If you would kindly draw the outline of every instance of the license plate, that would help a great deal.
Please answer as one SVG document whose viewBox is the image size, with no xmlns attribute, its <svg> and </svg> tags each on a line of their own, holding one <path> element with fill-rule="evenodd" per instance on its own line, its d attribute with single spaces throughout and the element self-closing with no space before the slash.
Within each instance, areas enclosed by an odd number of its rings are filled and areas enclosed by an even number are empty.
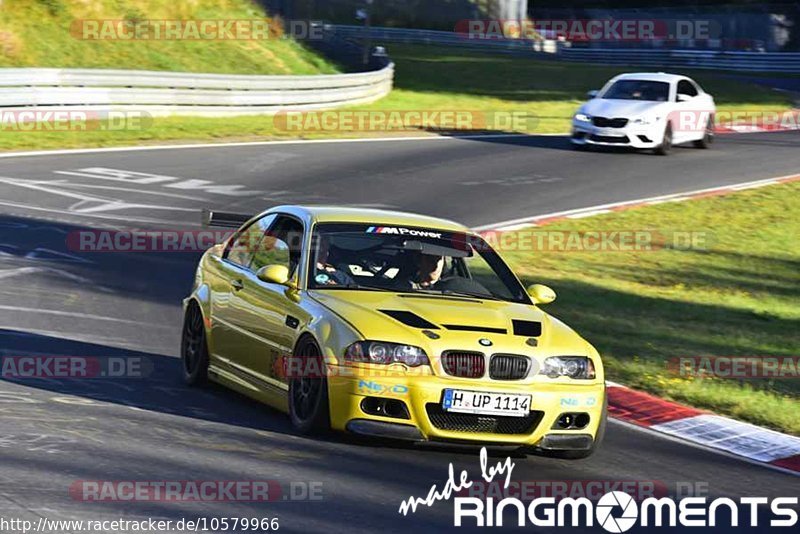
<svg viewBox="0 0 800 534">
<path fill-rule="evenodd" d="M 442 406 L 445 411 L 476 414 L 509 416 L 518 417 L 527 416 L 530 410 L 531 400 L 531 395 L 505 394 L 463 390 L 445 389 Z"/>
</svg>

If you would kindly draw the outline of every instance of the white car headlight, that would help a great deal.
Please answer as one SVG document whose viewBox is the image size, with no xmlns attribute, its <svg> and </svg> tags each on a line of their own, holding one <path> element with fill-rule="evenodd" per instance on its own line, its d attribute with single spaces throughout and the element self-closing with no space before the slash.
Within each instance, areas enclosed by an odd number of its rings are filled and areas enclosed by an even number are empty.
<svg viewBox="0 0 800 534">
<path fill-rule="evenodd" d="M 584 113 L 577 113 L 574 115 L 574 119 L 580 122 L 590 122 L 592 118 L 588 115 Z"/>
<path fill-rule="evenodd" d="M 575 356 L 560 356 L 558 357 L 550 357 L 545 360 L 543 368 L 540 370 L 540 374 L 553 378 L 564 376 L 575 379 L 594 379 L 596 375 L 594 366 L 592 361 L 589 357 Z"/>
<path fill-rule="evenodd" d="M 377 341 L 361 341 L 352 344 L 346 350 L 344 356 L 346 361 L 380 364 L 402 363 L 410 367 L 416 367 L 422 365 L 429 365 L 429 361 L 427 355 L 423 349 L 415 346 L 398 344 L 394 343 Z"/>
</svg>

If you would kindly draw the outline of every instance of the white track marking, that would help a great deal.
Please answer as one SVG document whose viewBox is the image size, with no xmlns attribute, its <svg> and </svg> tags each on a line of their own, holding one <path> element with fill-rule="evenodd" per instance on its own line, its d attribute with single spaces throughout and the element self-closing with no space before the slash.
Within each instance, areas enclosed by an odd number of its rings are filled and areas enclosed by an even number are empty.
<svg viewBox="0 0 800 534">
<path fill-rule="evenodd" d="M 526 228 L 533 227 L 536 225 L 527 223 L 512 225 L 503 227 L 499 227 L 494 230 L 503 232 L 520 230 Z"/>
<path fill-rule="evenodd" d="M 38 247 L 24 255 L 26 259 L 31 259 L 47 261 L 52 258 L 42 257 L 42 254 L 48 255 L 57 256 L 63 261 L 91 264 L 95 262 L 72 254 L 61 252 L 46 248 Z M 57 258 L 53 261 L 59 261 Z"/>
<path fill-rule="evenodd" d="M 114 322 L 128 324 L 132 324 L 150 328 L 168 329 L 172 330 L 173 328 L 165 325 L 155 324 L 148 324 L 141 321 L 117 318 L 92 314 L 37 308 L 33 308 L 14 306 L 0 305 L 0 310 L 16 312 L 22 312 L 52 315 L 94 320 Z"/>
<path fill-rule="evenodd" d="M 733 189 L 737 187 L 757 187 L 761 185 L 769 185 L 777 183 L 784 179 L 795 177 L 796 174 L 782 176 L 735 184 L 714 187 L 684 192 L 611 203 L 550 213 L 518 218 L 480 226 L 472 227 L 476 231 L 483 231 L 494 230 L 511 226 L 525 224 L 533 224 L 540 219 L 548 219 L 556 217 L 568 217 L 594 211 L 606 210 L 626 206 L 652 203 L 673 202 L 688 200 L 692 196 L 710 192 Z"/>
<path fill-rule="evenodd" d="M 741 190 L 757 188 L 776 184 L 779 182 L 772 180 L 774 181 L 766 181 L 761 183 L 753 184 L 747 184 L 735 186 L 731 187 L 731 189 L 736 190 Z"/>
<path fill-rule="evenodd" d="M 40 267 L 23 267 L 4 270 L 0 271 L 0 279 L 8 279 L 20 275 L 44 273 L 47 274 L 54 274 L 84 285 L 93 285 L 94 289 L 109 293 L 114 291 L 109 288 L 94 284 L 94 281 L 88 278 L 77 275 L 64 270 L 46 267 Z M 5 309 L 5 306 L 0 306 L 0 309 Z"/>
<path fill-rule="evenodd" d="M 111 348 L 119 348 L 148 353 L 157 356 L 169 356 L 164 351 L 163 346 L 150 346 L 143 344 L 142 340 L 138 339 L 130 342 L 124 342 L 117 336 L 99 336 L 84 334 L 77 334 L 74 332 L 66 332 L 54 330 L 31 328 L 26 326 L 23 330 L 19 330 L 20 326 L 16 324 L 8 324 L 0 323 L 0 330 L 17 330 L 13 335 L 20 336 L 43 336 L 54 337 L 66 340 L 107 346 Z"/>
<path fill-rule="evenodd" d="M 568 215 L 567 218 L 574 219 L 578 219 L 598 215 L 602 214 L 611 213 L 611 210 L 605 209 L 601 209 L 597 210 L 592 210 L 584 212 Z"/>
<path fill-rule="evenodd" d="M 436 136 L 386 137 L 343 139 L 284 140 L 220 143 L 182 144 L 141 146 L 132 146 L 93 148 L 64 149 L 0 153 L 0 159 L 22 157 L 101 153 L 158 150 L 169 150 L 215 148 L 259 146 L 280 145 L 333 144 L 344 143 L 396 142 L 419 141 L 426 141 L 464 139 L 487 139 L 525 137 L 529 137 L 529 134 L 512 134 L 473 134 L 446 136 Z M 533 135 L 539 137 L 568 136 L 568 133 L 544 133 Z"/>
<path fill-rule="evenodd" d="M 62 189 L 54 188 L 46 186 L 47 182 L 38 181 L 36 182 L 5 177 L 0 177 L 0 183 L 35 190 L 69 198 L 77 199 L 78 201 L 69 208 L 68 212 L 80 214 L 127 209 L 147 209 L 177 211 L 198 211 L 195 209 L 139 203 L 129 203 L 117 200 L 66 191 Z M 95 203 L 97 204 L 84 208 L 78 206 L 89 203 Z"/>
<path fill-rule="evenodd" d="M 184 226 L 197 227 L 201 226 L 200 222 L 186 222 L 164 219 L 160 219 L 144 217 L 134 217 L 126 215 L 105 215 L 93 213 L 78 213 L 63 209 L 51 208 L 47 208 L 12 202 L 0 201 L 0 205 L 13 207 L 23 210 L 32 210 L 55 214 L 96 218 L 111 221 L 122 221 L 126 223 L 158 224 L 171 225 L 180 224 Z M 68 219 L 62 217 L 61 221 L 70 224 L 76 224 Z M 187 210 L 199 213 L 199 210 Z"/>
<path fill-rule="evenodd" d="M 140 189 L 129 188 L 101 185 L 78 183 L 70 182 L 66 180 L 57 180 L 48 183 L 60 185 L 60 186 L 65 187 L 95 189 L 103 189 L 116 191 L 129 192 L 140 194 L 146 194 L 188 200 L 203 202 L 209 202 L 211 201 L 205 198 L 164 192 L 162 191 L 152 191 Z"/>
<path fill-rule="evenodd" d="M 470 134 L 445 136 L 431 135 L 425 136 L 358 138 L 346 139 L 313 139 L 305 140 L 301 139 L 220 143 L 209 143 L 133 146 L 63 149 L 11 152 L 0 153 L 0 159 L 25 157 L 82 154 L 161 150 L 172 150 L 214 148 L 281 145 L 295 145 L 357 143 L 386 142 L 435 141 L 442 141 L 464 139 L 490 139 L 540 137 L 569 137 L 569 132 L 543 133 L 527 134 L 523 133 L 487 134 Z M 776 133 L 790 130 L 765 130 L 757 133 Z"/>
<path fill-rule="evenodd" d="M 94 180 L 101 180 L 119 182 L 127 184 L 148 185 L 157 184 L 163 187 L 189 191 L 202 191 L 215 194 L 236 197 L 245 197 L 249 198 L 265 193 L 264 191 L 248 190 L 239 184 L 218 184 L 208 180 L 192 178 L 185 178 L 160 174 L 156 174 L 102 167 L 90 167 L 71 171 L 52 171 L 57 174 L 90 178 Z"/>
</svg>

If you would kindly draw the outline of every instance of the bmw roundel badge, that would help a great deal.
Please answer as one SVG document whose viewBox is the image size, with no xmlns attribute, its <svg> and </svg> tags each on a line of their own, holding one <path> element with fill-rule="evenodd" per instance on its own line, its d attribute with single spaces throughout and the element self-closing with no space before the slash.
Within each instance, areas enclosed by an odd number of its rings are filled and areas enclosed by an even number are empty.
<svg viewBox="0 0 800 534">
<path fill-rule="evenodd" d="M 483 338 L 479 339 L 479 344 L 486 347 L 491 346 L 493 345 L 492 341 L 486 338 Z"/>
</svg>

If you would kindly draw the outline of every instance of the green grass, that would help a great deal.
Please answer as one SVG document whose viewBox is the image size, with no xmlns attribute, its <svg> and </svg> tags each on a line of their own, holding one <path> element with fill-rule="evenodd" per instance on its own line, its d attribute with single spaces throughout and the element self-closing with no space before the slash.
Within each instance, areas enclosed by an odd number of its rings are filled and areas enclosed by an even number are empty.
<svg viewBox="0 0 800 534">
<path fill-rule="evenodd" d="M 586 91 L 599 87 L 609 78 L 625 70 L 621 68 L 525 59 L 433 47 L 391 45 L 388 50 L 396 64 L 395 90 L 384 99 L 357 109 L 373 111 L 400 110 L 429 110 L 468 111 L 485 113 L 514 112 L 528 117 L 519 127 L 505 128 L 488 126 L 489 130 L 528 133 L 556 133 L 568 131 L 571 115 L 584 99 Z M 146 128 L 111 131 L 69 131 L 28 133 L 0 130 L 0 150 L 121 145 L 162 143 L 176 140 L 206 142 L 210 141 L 382 136 L 388 132 L 335 131 L 331 132 L 299 131 L 285 132 L 274 126 L 272 116 L 247 117 L 226 118 L 167 117 L 154 119 Z M 785 110 L 793 105 L 791 96 L 761 87 L 724 78 L 719 72 L 690 72 L 716 99 L 720 110 Z M 237 44 L 228 42 L 230 50 L 218 51 L 221 57 L 212 63 L 225 71 L 252 72 L 255 67 L 247 62 Z M 183 70 L 203 70 L 208 58 L 198 63 L 180 53 L 188 54 L 189 49 L 178 43 L 168 43 L 172 54 L 169 65 L 166 61 L 161 66 Z M 95 56 L 82 51 L 81 55 L 93 58 L 92 66 L 97 66 L 108 52 L 109 61 L 117 57 L 117 45 L 122 50 L 131 43 L 111 43 L 115 46 Z M 60 53 L 65 57 L 46 59 L 49 65 L 76 66 L 74 54 Z M 271 41 L 261 46 L 284 46 L 299 54 L 309 54 L 291 41 Z M 207 43 L 187 43 L 198 47 L 197 53 L 212 54 Z M 401 135 L 421 135 L 425 130 L 413 130 L 406 132 L 392 132 Z M 47 40 L 43 34 L 36 46 L 42 47 Z M 145 43 L 148 56 L 158 51 L 149 49 L 151 43 Z M 125 63 L 132 68 L 145 68 L 141 64 Z M 270 63 L 266 60 L 260 71 L 266 72 Z M 21 0 L 15 0 L 8 5 L 22 4 Z M 148 68 L 155 68 L 155 58 Z"/>
<path fill-rule="evenodd" d="M 709 244 L 692 250 L 668 249 L 634 252 L 506 251 L 502 253 L 526 283 L 546 283 L 555 289 L 559 298 L 546 308 L 591 341 L 604 357 L 608 378 L 669 398 L 800 436 L 800 377 L 759 379 L 695 378 L 680 375 L 666 367 L 669 359 L 684 356 L 800 356 L 800 218 L 800 184 L 794 183 L 677 204 L 666 204 L 549 225 L 536 231 L 651 230 L 667 235 L 675 231 L 697 231 Z"/>
<path fill-rule="evenodd" d="M 4 0 L 0 9 L 0 67 L 26 67 L 115 68 L 199 72 L 263 74 L 307 74 L 332 73 L 338 71 L 331 63 L 293 41 L 273 35 L 263 40 L 86 40 L 75 37 L 71 32 L 72 23 L 82 20 L 240 20 L 264 19 L 265 13 L 255 3 L 248 0 L 104 0 L 79 1 L 72 0 Z"/>
</svg>

